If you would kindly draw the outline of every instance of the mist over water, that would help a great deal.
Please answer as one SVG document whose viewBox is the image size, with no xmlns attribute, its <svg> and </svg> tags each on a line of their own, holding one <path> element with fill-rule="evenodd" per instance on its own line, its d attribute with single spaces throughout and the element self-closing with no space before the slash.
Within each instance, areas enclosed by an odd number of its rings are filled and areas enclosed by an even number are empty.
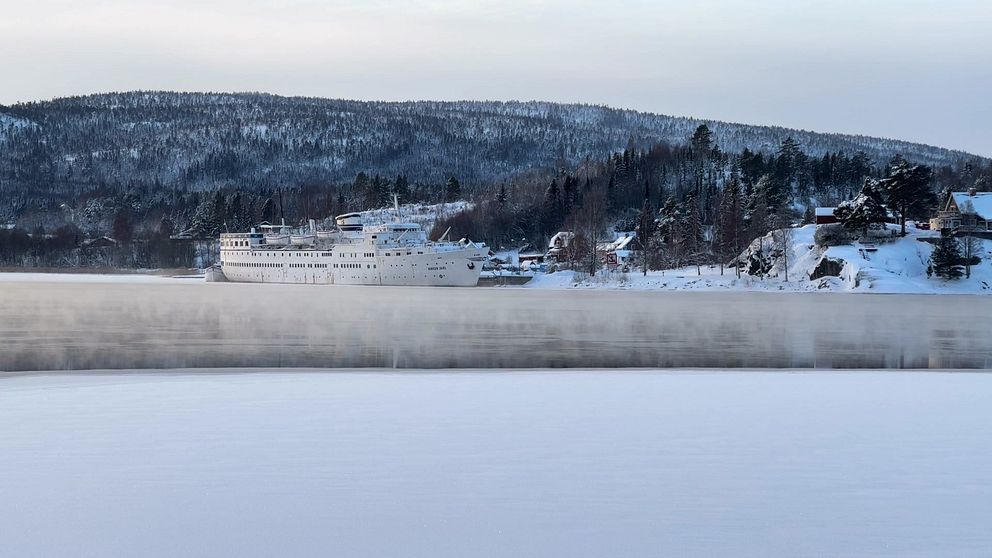
<svg viewBox="0 0 992 558">
<path fill-rule="evenodd" d="M 987 368 L 992 364 L 992 299 L 964 296 L 586 291 L 364 287 L 182 283 L 51 283 L 3 283 L 0 288 L 0 371 L 225 367 L 552 368 L 556 367 Z"/>
</svg>

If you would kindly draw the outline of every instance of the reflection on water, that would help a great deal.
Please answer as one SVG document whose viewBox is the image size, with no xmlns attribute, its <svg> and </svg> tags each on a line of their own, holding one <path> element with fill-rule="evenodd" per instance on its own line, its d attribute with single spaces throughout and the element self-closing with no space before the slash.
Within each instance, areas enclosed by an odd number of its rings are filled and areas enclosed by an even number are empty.
<svg viewBox="0 0 992 558">
<path fill-rule="evenodd" d="M 520 289 L 464 289 L 214 284 L 5 283 L 0 286 L 0 370 L 209 367 L 398 367 L 410 368 L 593 367 L 988 368 L 992 362 L 992 300 L 984 297 L 888 295 L 544 291 Z"/>
</svg>

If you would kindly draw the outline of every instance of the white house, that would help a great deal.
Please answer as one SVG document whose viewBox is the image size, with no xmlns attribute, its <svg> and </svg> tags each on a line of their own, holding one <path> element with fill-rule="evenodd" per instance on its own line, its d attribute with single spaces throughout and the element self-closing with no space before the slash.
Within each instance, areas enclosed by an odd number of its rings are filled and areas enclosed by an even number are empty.
<svg viewBox="0 0 992 558">
<path fill-rule="evenodd" d="M 621 267 L 633 264 L 633 260 L 635 256 L 636 238 L 636 233 L 632 231 L 615 233 L 615 237 L 612 241 L 601 243 L 597 245 L 597 250 L 602 256 L 608 266 L 614 266 Z"/>
</svg>

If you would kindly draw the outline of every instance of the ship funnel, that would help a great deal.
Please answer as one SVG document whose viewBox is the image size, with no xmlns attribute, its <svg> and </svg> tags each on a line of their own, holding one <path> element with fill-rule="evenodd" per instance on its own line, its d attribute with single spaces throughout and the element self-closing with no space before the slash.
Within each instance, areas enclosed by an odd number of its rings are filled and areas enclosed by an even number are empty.
<svg viewBox="0 0 992 558">
<path fill-rule="evenodd" d="M 362 218 L 360 213 L 350 213 L 337 216 L 335 219 L 337 226 L 343 231 L 361 231 L 363 228 Z"/>
</svg>

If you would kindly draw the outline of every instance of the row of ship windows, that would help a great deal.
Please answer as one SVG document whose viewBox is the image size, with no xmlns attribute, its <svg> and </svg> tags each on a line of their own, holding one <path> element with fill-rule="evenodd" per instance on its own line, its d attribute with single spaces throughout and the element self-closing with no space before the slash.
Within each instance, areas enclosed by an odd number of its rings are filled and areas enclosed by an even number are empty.
<svg viewBox="0 0 992 558">
<path fill-rule="evenodd" d="M 358 253 L 339 253 L 339 257 L 358 257 Z M 404 255 L 402 252 L 398 252 L 394 253 L 386 252 L 383 256 L 400 256 Z M 362 253 L 361 256 L 370 258 L 375 257 L 375 253 Z M 412 251 L 407 251 L 405 255 L 412 255 Z M 417 254 L 422 255 L 425 253 L 422 251 L 418 251 Z"/>
<path fill-rule="evenodd" d="M 281 268 L 285 267 L 294 268 L 328 268 L 330 264 L 314 264 L 292 263 L 288 264 L 261 262 L 222 262 L 222 266 L 229 267 L 269 268 Z"/>
<path fill-rule="evenodd" d="M 222 266 L 229 267 L 269 268 L 280 268 L 287 266 L 290 268 L 329 268 L 331 264 L 310 264 L 296 263 L 286 264 L 262 262 L 222 262 Z M 333 268 L 338 269 L 359 269 L 364 267 L 366 269 L 377 269 L 376 264 L 333 264 Z"/>
<path fill-rule="evenodd" d="M 283 255 L 291 257 L 295 255 L 297 257 L 313 257 L 319 255 L 315 252 L 295 252 L 291 253 L 279 252 L 273 252 L 243 251 L 239 251 L 240 254 L 249 254 L 253 257 L 272 256 Z M 358 257 L 358 253 L 339 253 L 339 257 Z M 386 252 L 384 256 L 403 256 L 403 252 L 398 252 L 394 253 Z M 363 253 L 361 257 L 375 257 L 375 253 Z M 334 254 L 329 253 L 319 253 L 320 257 L 329 257 Z M 407 251 L 404 255 L 412 255 L 412 251 Z M 417 255 L 423 255 L 424 251 L 418 251 Z M 243 241 L 227 241 L 240 243 Z M 243 244 L 247 245 L 246 240 Z"/>
<path fill-rule="evenodd" d="M 298 251 L 293 253 L 275 252 L 267 251 L 263 252 L 257 251 L 236 251 L 235 254 L 240 254 L 249 255 L 252 257 L 259 257 L 266 256 L 264 257 L 275 256 L 287 256 L 291 257 L 295 255 L 297 257 L 314 257 L 318 255 L 316 252 L 300 252 Z M 326 257 L 330 257 L 333 253 L 320 253 L 319 256 Z"/>
</svg>

